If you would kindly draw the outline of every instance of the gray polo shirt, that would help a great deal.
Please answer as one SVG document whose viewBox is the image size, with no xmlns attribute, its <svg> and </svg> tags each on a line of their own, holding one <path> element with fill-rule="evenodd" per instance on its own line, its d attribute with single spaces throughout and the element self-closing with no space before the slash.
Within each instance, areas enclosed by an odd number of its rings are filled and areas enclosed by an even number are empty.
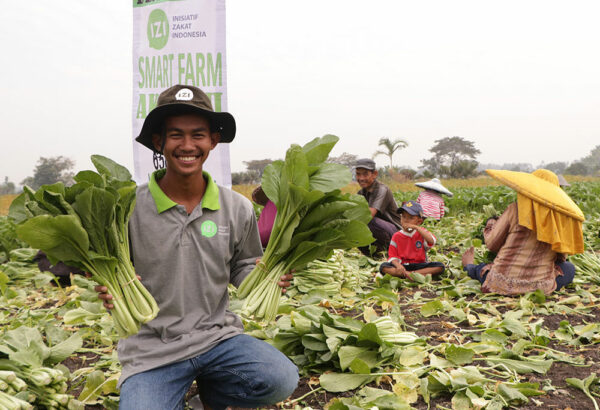
<svg viewBox="0 0 600 410">
<path fill-rule="evenodd" d="M 216 185 L 208 173 L 203 173 L 207 183 L 206 192 L 200 204 L 188 215 L 184 206 L 175 203 L 165 195 L 156 182 L 164 174 L 162 170 L 152 174 L 149 183 L 138 187 L 136 204 L 129 225 L 132 255 L 136 272 L 144 285 L 157 301 L 160 311 L 155 319 L 142 326 L 138 334 L 118 341 L 118 355 L 123 368 L 119 384 L 131 375 L 196 356 L 209 350 L 220 342 L 243 332 L 241 319 L 228 310 L 228 283 L 238 286 L 254 266 L 256 258 L 263 255 L 254 211 L 250 201 L 238 193 Z"/>
</svg>

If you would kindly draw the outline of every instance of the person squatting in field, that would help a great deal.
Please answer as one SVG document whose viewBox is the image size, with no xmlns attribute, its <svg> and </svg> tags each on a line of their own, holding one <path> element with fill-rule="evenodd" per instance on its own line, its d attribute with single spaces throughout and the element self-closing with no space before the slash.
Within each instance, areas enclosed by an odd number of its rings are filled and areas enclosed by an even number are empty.
<svg viewBox="0 0 600 410">
<path fill-rule="evenodd" d="M 273 227 L 277 212 L 277 209 L 274 203 L 267 197 L 262 188 L 262 186 L 258 186 L 252 193 L 251 197 L 255 203 L 263 207 L 258 220 L 258 228 L 262 247 L 266 248 L 268 244 Z"/>
<path fill-rule="evenodd" d="M 425 217 L 440 220 L 446 214 L 446 206 L 442 194 L 450 196 L 453 196 L 452 192 L 450 191 L 442 185 L 439 179 L 435 178 L 425 182 L 417 182 L 415 185 L 424 189 L 419 195 L 416 201 L 423 207 L 423 213 Z"/>
<path fill-rule="evenodd" d="M 483 232 L 486 247 L 497 254 L 492 263 L 474 264 L 474 248 L 472 247 L 463 254 L 462 261 L 463 267 L 468 276 L 481 282 L 482 292 L 491 292 L 507 295 L 517 295 L 541 289 L 546 295 L 560 289 L 573 281 L 575 270 L 574 265 L 566 260 L 565 253 L 579 253 L 583 251 L 583 237 L 581 226 L 583 215 L 579 209 L 560 188 L 557 176 L 549 170 L 541 169 L 529 174 L 510 171 L 486 170 L 494 177 L 517 190 L 519 194 L 517 201 L 509 205 L 499 218 L 489 218 Z M 531 198 L 546 198 L 543 202 Z M 555 209 L 560 205 L 560 212 Z"/>
<path fill-rule="evenodd" d="M 228 310 L 228 283 L 238 286 L 253 268 L 262 251 L 254 210 L 249 200 L 234 191 L 218 186 L 202 168 L 209 154 L 219 142 L 231 142 L 235 135 L 235 120 L 231 114 L 213 111 L 210 100 L 202 90 L 191 86 L 176 85 L 163 91 L 158 98 L 157 105 L 148 115 L 136 140 L 148 148 L 164 155 L 167 167 L 151 174 L 149 182 L 138 187 L 137 200 L 129 225 L 132 259 L 144 285 L 157 301 L 160 311 L 155 319 L 143 325 L 138 334 L 119 341 L 117 349 L 122 368 L 120 381 L 120 409 L 183 409 L 185 395 L 195 379 L 205 407 L 221 410 L 229 406 L 255 407 L 273 404 L 287 398 L 296 388 L 298 381 L 298 369 L 287 357 L 269 344 L 244 334 L 241 319 Z M 110 309 L 112 296 L 106 293 L 106 288 L 98 285 L 97 290 L 106 307 Z M 289 274 L 281 277 L 279 284 L 284 292 L 293 276 Z"/>
<path fill-rule="evenodd" d="M 378 252 L 384 252 L 389 246 L 391 238 L 397 230 L 401 228 L 400 215 L 398 212 L 398 207 L 391 191 L 386 185 L 377 180 L 378 173 L 375 162 L 370 159 L 364 158 L 356 161 L 354 168 L 355 170 L 356 180 L 361 188 L 357 194 L 364 196 L 367 202 L 371 212 L 372 218 L 368 225 L 375 240 L 373 244 Z M 360 248 L 363 253 L 368 253 L 368 248 Z"/>
<path fill-rule="evenodd" d="M 401 216 L 401 229 L 392 236 L 388 252 L 388 262 L 383 262 L 380 266 L 380 273 L 410 279 L 410 272 L 416 272 L 425 275 L 438 275 L 444 272 L 444 264 L 440 262 L 428 262 L 426 253 L 428 249 L 434 246 L 437 240 L 435 236 L 421 225 L 425 219 L 421 205 L 415 201 L 406 201 L 398 210 Z"/>
</svg>

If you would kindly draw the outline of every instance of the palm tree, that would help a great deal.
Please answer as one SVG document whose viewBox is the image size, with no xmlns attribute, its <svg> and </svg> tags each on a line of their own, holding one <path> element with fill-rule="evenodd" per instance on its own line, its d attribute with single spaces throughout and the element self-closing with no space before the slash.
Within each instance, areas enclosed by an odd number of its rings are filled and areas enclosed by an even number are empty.
<svg viewBox="0 0 600 410">
<path fill-rule="evenodd" d="M 398 150 L 408 147 L 408 142 L 404 140 L 400 139 L 393 140 L 393 141 L 389 138 L 381 138 L 378 143 L 379 146 L 384 146 L 386 150 L 385 151 L 381 150 L 376 151 L 373 155 L 373 159 L 379 155 L 385 155 L 389 157 L 390 161 L 390 169 L 393 165 L 392 160 L 394 152 Z"/>
</svg>

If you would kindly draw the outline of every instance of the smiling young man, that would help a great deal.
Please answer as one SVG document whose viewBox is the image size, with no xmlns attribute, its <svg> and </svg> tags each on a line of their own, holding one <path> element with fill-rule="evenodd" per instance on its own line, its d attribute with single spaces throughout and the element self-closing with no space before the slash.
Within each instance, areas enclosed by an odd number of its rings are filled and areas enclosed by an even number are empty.
<svg viewBox="0 0 600 410">
<path fill-rule="evenodd" d="M 203 401 L 209 408 L 220 409 L 230 406 L 255 407 L 273 404 L 288 397 L 296 388 L 298 377 L 296 366 L 271 345 L 244 334 L 241 319 L 228 310 L 228 283 L 238 286 L 251 270 L 262 253 L 254 210 L 249 200 L 233 191 L 218 186 L 203 168 L 206 159 L 219 142 L 231 142 L 235 135 L 235 121 L 229 113 L 214 113 L 209 99 L 199 88 L 177 85 L 160 94 L 156 107 L 147 117 L 137 141 L 164 155 L 167 167 L 151 174 L 149 183 L 138 187 L 136 205 L 129 224 L 132 259 L 144 285 L 156 299 L 160 309 L 157 318 L 143 325 L 138 334 L 119 341 L 118 352 L 123 369 L 120 380 L 120 409 L 183 409 L 185 394 L 195 379 Z M 102 287 L 96 287 L 109 310 L 112 296 Z M 290 275 L 283 275 L 279 284 L 283 287 L 289 286 Z"/>
<path fill-rule="evenodd" d="M 376 242 L 372 244 L 376 246 L 377 251 L 384 252 L 388 249 L 392 235 L 401 228 L 400 214 L 398 212 L 398 207 L 391 191 L 387 186 L 377 180 L 378 173 L 375 162 L 370 159 L 364 158 L 356 161 L 354 168 L 357 182 L 361 188 L 358 193 L 366 198 L 373 218 L 368 225 Z M 361 248 L 364 253 L 367 249 Z"/>
</svg>

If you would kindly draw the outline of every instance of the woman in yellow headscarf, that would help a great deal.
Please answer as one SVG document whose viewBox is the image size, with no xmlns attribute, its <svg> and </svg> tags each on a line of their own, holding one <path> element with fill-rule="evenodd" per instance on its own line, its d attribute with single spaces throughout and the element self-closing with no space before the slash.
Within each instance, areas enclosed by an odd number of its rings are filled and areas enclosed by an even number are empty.
<svg viewBox="0 0 600 410">
<path fill-rule="evenodd" d="M 498 254 L 493 263 L 474 265 L 472 248 L 463 255 L 463 265 L 469 276 L 482 282 L 482 292 L 493 292 L 506 295 L 516 295 L 540 289 L 547 295 L 572 282 L 575 272 L 575 266 L 566 261 L 565 254 L 583 253 L 583 236 L 582 229 L 583 213 L 560 187 L 558 177 L 550 171 L 541 168 L 531 174 L 504 170 L 487 170 L 488 174 L 514 189 L 518 192 L 517 202 L 510 205 L 498 219 L 489 220 L 484 231 L 484 237 L 487 248 Z"/>
</svg>

